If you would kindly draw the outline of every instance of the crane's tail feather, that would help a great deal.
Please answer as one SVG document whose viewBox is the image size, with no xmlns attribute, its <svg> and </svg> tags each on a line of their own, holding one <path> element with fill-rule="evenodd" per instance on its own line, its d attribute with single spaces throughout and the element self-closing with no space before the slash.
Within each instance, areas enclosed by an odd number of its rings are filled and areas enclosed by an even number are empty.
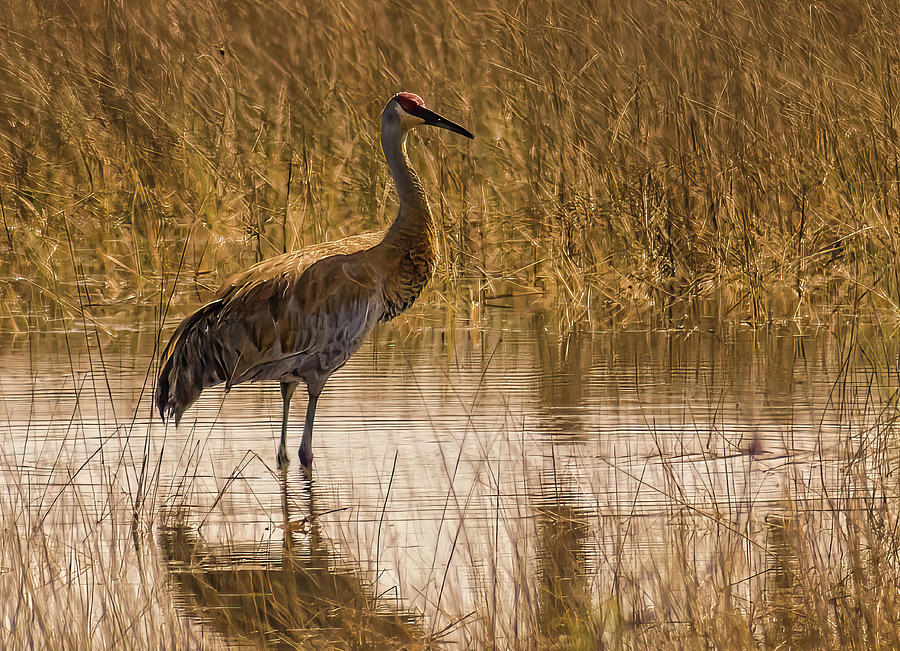
<svg viewBox="0 0 900 651">
<path fill-rule="evenodd" d="M 230 357 L 212 334 L 212 327 L 222 308 L 222 300 L 216 300 L 202 307 L 184 320 L 176 330 L 161 357 L 162 362 L 155 393 L 155 405 L 162 419 L 174 417 L 177 426 L 183 413 L 199 396 L 203 389 L 228 380 L 228 369 L 235 366 L 226 358 Z"/>
</svg>

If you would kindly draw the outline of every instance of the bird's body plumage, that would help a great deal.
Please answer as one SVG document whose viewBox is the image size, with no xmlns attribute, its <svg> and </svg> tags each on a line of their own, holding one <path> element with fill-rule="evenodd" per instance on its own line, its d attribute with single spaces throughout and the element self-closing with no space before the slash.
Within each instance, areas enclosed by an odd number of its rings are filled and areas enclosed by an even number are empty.
<svg viewBox="0 0 900 651">
<path fill-rule="evenodd" d="M 169 378 L 167 407 L 177 420 L 206 387 L 225 382 L 226 388 L 247 381 L 267 380 L 321 382 L 323 375 L 335 371 L 357 348 L 376 320 L 371 318 L 380 312 L 376 278 L 360 255 L 381 241 L 382 233 L 368 233 L 291 252 L 263 261 L 232 277 L 219 291 L 215 299 L 183 322 L 164 354 L 165 363 L 160 378 Z"/>
<path fill-rule="evenodd" d="M 382 143 L 401 203 L 398 216 L 387 231 L 359 235 L 286 253 L 259 263 L 229 279 L 213 300 L 182 321 L 163 354 L 155 402 L 162 416 L 174 416 L 176 422 L 206 387 L 224 383 L 227 388 L 246 381 L 275 380 L 281 381 L 284 406 L 279 461 L 285 462 L 284 445 L 289 402 L 298 382 L 306 383 L 310 399 L 300 456 L 305 467 L 311 460 L 310 441 L 316 401 L 328 377 L 357 351 L 378 321 L 391 319 L 412 304 L 430 278 L 434 263 L 434 236 L 431 215 L 422 185 L 406 158 L 405 137 L 409 127 L 428 122 L 409 120 L 409 115 L 391 105 L 400 95 L 390 101 L 382 116 Z M 444 120 L 458 131 L 470 136 L 465 130 Z"/>
</svg>

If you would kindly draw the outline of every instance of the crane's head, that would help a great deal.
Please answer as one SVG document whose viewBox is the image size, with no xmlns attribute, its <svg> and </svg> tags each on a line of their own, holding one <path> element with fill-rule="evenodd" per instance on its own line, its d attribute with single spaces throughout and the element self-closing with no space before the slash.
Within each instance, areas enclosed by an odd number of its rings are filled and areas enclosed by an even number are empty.
<svg viewBox="0 0 900 651">
<path fill-rule="evenodd" d="M 392 120 L 396 119 L 405 131 L 420 125 L 427 125 L 439 127 L 462 135 L 471 139 L 475 137 L 470 132 L 461 126 L 449 120 L 426 108 L 424 102 L 419 96 L 412 93 L 400 92 L 388 102 L 383 115 L 387 118 Z"/>
</svg>

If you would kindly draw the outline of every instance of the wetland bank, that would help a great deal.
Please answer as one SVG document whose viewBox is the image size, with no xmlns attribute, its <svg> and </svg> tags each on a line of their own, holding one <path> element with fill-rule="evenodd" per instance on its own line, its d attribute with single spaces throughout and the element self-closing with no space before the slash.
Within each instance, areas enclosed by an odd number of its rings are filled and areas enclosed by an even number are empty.
<svg viewBox="0 0 900 651">
<path fill-rule="evenodd" d="M 476 648 L 717 647 L 896 648 L 898 599 L 896 406 L 898 301 L 897 10 L 891 4 L 627 3 L 392 3 L 363 8 L 352 3 L 94 3 L 16 3 L 0 20 L 0 320 L 0 632 L 3 648 L 449 647 Z M 426 134 L 411 148 L 438 221 L 439 269 L 415 309 L 383 327 L 330 382 L 318 406 L 314 482 L 273 467 L 280 404 L 275 386 L 252 385 L 206 392 L 177 429 L 150 418 L 159 343 L 231 273 L 284 250 L 382 227 L 393 217 L 393 194 L 378 146 L 376 118 L 385 99 L 400 88 L 417 90 L 435 109 L 455 115 L 479 136 L 472 146 Z"/>
</svg>

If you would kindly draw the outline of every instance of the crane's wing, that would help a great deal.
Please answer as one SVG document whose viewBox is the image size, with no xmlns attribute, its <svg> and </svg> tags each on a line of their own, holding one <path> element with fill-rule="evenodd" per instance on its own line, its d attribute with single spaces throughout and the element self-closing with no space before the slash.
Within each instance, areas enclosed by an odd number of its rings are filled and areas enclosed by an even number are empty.
<svg viewBox="0 0 900 651">
<path fill-rule="evenodd" d="M 154 400 L 161 415 L 173 415 L 177 422 L 182 414 L 198 397 L 204 388 L 224 382 L 229 386 L 246 380 L 282 378 L 288 373 L 297 373 L 301 378 L 325 376 L 342 364 L 356 350 L 383 309 L 379 277 L 363 253 L 382 239 L 383 233 L 376 232 L 311 247 L 266 260 L 235 276 L 224 285 L 215 299 L 189 316 L 179 325 L 161 358 L 161 367 Z"/>
<path fill-rule="evenodd" d="M 280 379 L 291 376 L 314 383 L 320 376 L 322 382 L 357 350 L 384 310 L 380 278 L 362 253 L 331 256 L 316 262 L 300 274 L 284 274 L 262 281 L 251 281 L 236 289 L 224 299 L 214 336 L 227 344 L 233 364 L 225 380 L 228 386 L 249 380 Z"/>
<path fill-rule="evenodd" d="M 310 265 L 334 255 L 348 255 L 372 248 L 384 238 L 385 230 L 350 236 L 342 239 L 318 244 L 293 251 L 262 261 L 233 276 L 225 282 L 216 294 L 216 298 L 223 299 L 249 285 L 264 283 L 269 280 L 275 280 L 283 276 L 299 277 Z"/>
</svg>

